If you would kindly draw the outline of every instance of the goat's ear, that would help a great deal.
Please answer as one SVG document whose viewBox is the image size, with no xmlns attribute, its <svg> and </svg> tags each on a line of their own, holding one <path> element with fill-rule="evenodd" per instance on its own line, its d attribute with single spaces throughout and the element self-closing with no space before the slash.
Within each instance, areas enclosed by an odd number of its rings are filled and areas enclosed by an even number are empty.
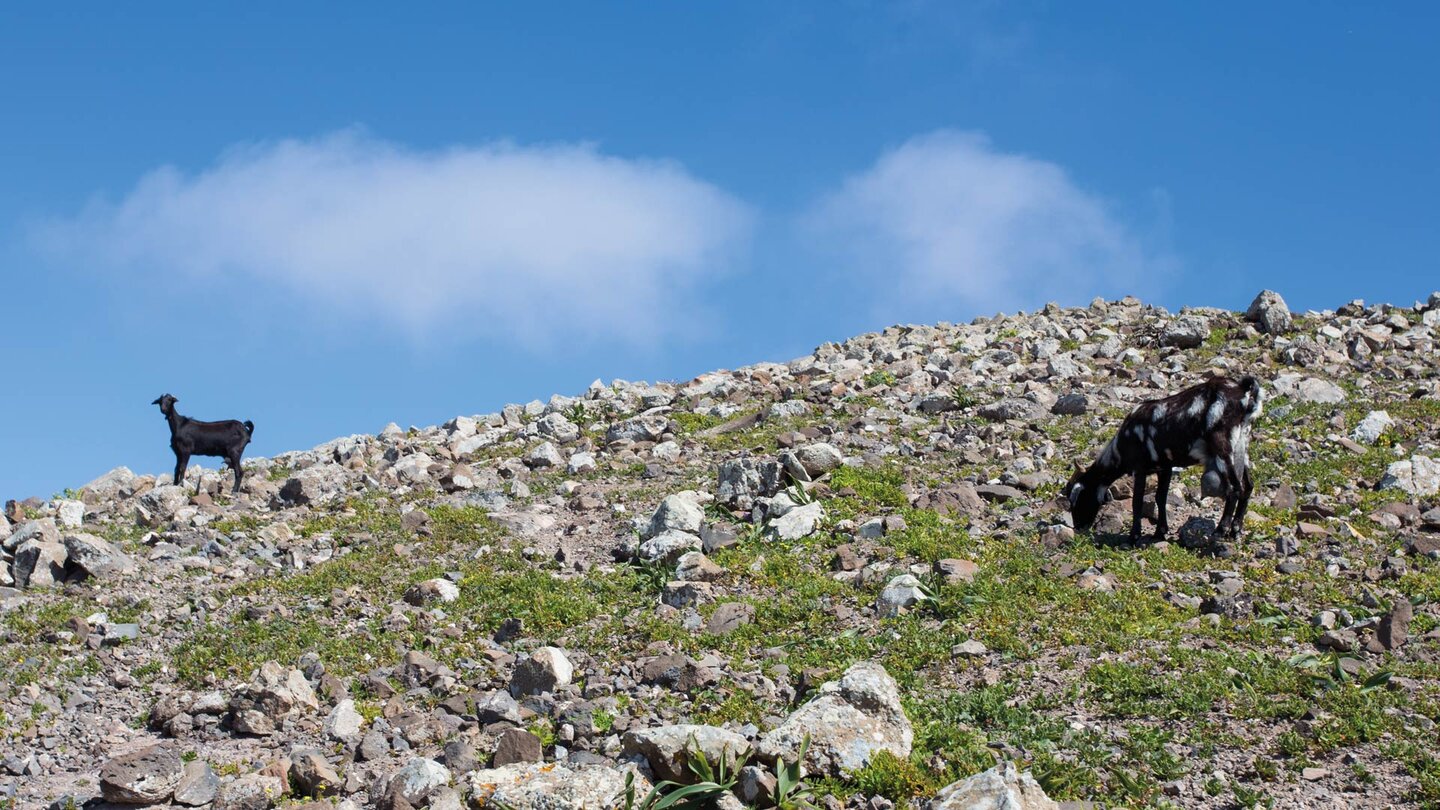
<svg viewBox="0 0 1440 810">
<path fill-rule="evenodd" d="M 161 404 L 162 398 L 158 397 L 156 399 L 152 401 L 152 404 L 157 405 Z"/>
<path fill-rule="evenodd" d="M 1105 488 L 1104 494 L 1102 503 L 1109 503 L 1114 500 L 1114 496 L 1112 491 L 1108 488 Z"/>
</svg>

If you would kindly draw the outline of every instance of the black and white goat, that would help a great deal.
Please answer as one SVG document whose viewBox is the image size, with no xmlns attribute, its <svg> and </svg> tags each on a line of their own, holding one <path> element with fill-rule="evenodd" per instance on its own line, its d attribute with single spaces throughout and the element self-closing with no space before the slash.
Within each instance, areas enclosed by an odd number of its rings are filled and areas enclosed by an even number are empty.
<svg viewBox="0 0 1440 810">
<path fill-rule="evenodd" d="M 1076 530 L 1091 527 L 1101 506 L 1110 500 L 1109 486 L 1125 474 L 1134 474 L 1131 539 L 1140 537 L 1146 476 L 1156 472 L 1158 519 L 1154 538 L 1163 539 L 1168 530 L 1166 504 L 1173 468 L 1205 464 L 1201 491 L 1206 495 L 1224 495 L 1225 503 L 1217 533 L 1232 538 L 1240 536 L 1253 487 L 1248 452 L 1252 424 L 1262 411 L 1263 392 L 1257 379 L 1247 376 L 1238 380 L 1218 376 L 1165 398 L 1142 403 L 1126 419 L 1095 462 L 1082 471 L 1078 467 L 1065 489 Z"/>
<path fill-rule="evenodd" d="M 227 420 L 214 422 L 199 421 L 178 414 L 174 407 L 178 399 L 167 393 L 152 402 L 160 407 L 168 422 L 171 434 L 171 447 L 177 457 L 173 483 L 181 485 L 191 455 L 223 457 L 234 472 L 235 480 L 232 492 L 239 492 L 242 479 L 241 457 L 253 434 L 254 426 L 252 421 Z"/>
</svg>

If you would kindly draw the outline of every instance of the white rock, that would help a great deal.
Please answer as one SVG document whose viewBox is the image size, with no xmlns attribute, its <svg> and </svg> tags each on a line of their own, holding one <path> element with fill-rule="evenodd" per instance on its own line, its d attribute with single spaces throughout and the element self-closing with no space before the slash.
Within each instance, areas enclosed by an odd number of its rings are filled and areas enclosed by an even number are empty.
<svg viewBox="0 0 1440 810">
<path fill-rule="evenodd" d="M 984 772 L 949 785 L 928 802 L 925 810 L 1058 810 L 1059 805 L 1048 797 L 1028 771 L 1020 773 L 1013 762 L 1007 761 Z"/>
<path fill-rule="evenodd" d="M 882 592 L 879 599 L 880 614 L 890 618 L 899 615 L 901 611 L 926 599 L 921 582 L 913 574 L 902 574 L 891 579 Z"/>
<path fill-rule="evenodd" d="M 513 673 L 510 688 L 511 694 L 516 697 L 553 692 L 556 688 L 571 683 L 574 669 L 563 649 L 548 646 L 540 648 L 517 664 Z"/>
<path fill-rule="evenodd" d="M 791 509 L 770 524 L 769 531 L 774 538 L 783 541 L 792 541 L 801 539 L 814 533 L 824 516 L 823 506 L 818 501 Z"/>
<path fill-rule="evenodd" d="M 1426 497 L 1440 494 L 1440 463 L 1426 456 L 1414 455 L 1410 459 L 1398 461 L 1389 465 L 1378 486 L 1379 490 L 1396 489 L 1415 496 Z"/>
<path fill-rule="evenodd" d="M 331 711 L 325 721 L 323 729 L 327 738 L 338 741 L 346 741 L 358 738 L 365 724 L 363 716 L 357 711 L 353 700 L 348 698 L 339 702 Z"/>
<path fill-rule="evenodd" d="M 597 463 L 593 453 L 586 451 L 582 451 L 573 454 L 567 463 L 567 472 L 570 474 L 579 474 L 592 471 L 597 469 Z"/>
<path fill-rule="evenodd" d="M 561 466 L 566 461 L 556 446 L 551 441 L 546 441 L 529 452 L 525 458 L 525 464 L 533 468 L 547 468 Z"/>
<path fill-rule="evenodd" d="M 1386 430 L 1394 426 L 1394 421 L 1385 410 L 1378 410 L 1369 412 L 1352 433 L 1352 438 L 1357 442 L 1368 445 L 1372 445 L 1376 443 Z"/>
<path fill-rule="evenodd" d="M 648 539 L 669 531 L 677 531 L 692 534 L 698 533 L 704 520 L 704 511 L 697 501 L 693 493 L 680 493 L 670 495 L 664 498 L 653 514 L 645 535 Z"/>
<path fill-rule="evenodd" d="M 913 741 L 913 729 L 903 710 L 897 684 L 880 665 L 872 662 L 861 662 L 854 665 L 837 681 L 824 683 L 816 697 L 797 710 L 778 727 L 762 737 L 757 747 L 764 759 L 793 758 L 807 735 L 812 739 L 805 763 L 808 772 L 837 777 L 864 768 L 879 751 L 886 751 L 901 759 L 909 757 Z"/>
<path fill-rule="evenodd" d="M 449 770 L 439 763 L 430 759 L 417 757 L 412 759 L 391 777 L 390 784 L 392 790 L 397 790 L 409 802 L 416 805 L 423 803 L 428 796 L 437 789 L 449 784 L 451 777 Z"/>
<path fill-rule="evenodd" d="M 61 528 L 78 528 L 82 525 L 85 511 L 85 505 L 82 501 L 70 500 L 60 500 L 57 507 L 57 517 Z"/>
<path fill-rule="evenodd" d="M 673 564 L 687 552 L 701 549 L 703 545 L 701 538 L 697 535 L 676 530 L 668 530 L 641 543 L 638 549 L 639 556 L 643 561 Z"/>
</svg>

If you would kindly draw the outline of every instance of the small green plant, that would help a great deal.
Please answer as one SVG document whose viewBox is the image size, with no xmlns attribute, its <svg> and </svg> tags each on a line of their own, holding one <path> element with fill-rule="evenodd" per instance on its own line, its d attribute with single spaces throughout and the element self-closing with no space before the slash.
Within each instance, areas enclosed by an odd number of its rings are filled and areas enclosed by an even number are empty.
<svg viewBox="0 0 1440 810">
<path fill-rule="evenodd" d="M 811 810 L 813 794 L 803 783 L 804 774 L 803 763 L 811 741 L 808 733 L 804 738 L 793 762 L 785 762 L 782 758 L 776 761 L 776 785 L 774 798 L 774 804 L 777 810 Z"/>
<path fill-rule="evenodd" d="M 896 375 L 886 370 L 878 369 L 868 373 L 864 379 L 865 387 L 888 386 L 893 386 L 897 381 Z"/>
<path fill-rule="evenodd" d="M 978 399 L 970 389 L 963 387 L 959 387 L 952 390 L 951 398 L 958 410 L 964 410 L 977 405 Z"/>
</svg>

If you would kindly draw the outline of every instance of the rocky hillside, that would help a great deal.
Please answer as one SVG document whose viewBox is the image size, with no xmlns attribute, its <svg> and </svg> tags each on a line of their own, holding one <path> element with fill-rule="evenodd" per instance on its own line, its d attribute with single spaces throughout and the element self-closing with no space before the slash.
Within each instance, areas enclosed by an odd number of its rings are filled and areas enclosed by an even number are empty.
<svg viewBox="0 0 1440 810">
<path fill-rule="evenodd" d="M 1352 304 L 1294 316 L 1269 292 L 1244 314 L 1197 308 L 1176 315 L 1131 299 L 951 325 L 898 327 L 817 348 L 812 355 L 669 383 L 595 382 L 588 390 L 424 428 L 395 427 L 249 463 L 244 491 L 230 497 L 227 476 L 192 468 L 186 488 L 121 468 L 53 499 L 8 502 L 0 530 L 0 807 L 92 805 L 425 807 L 595 808 L 643 804 L 653 783 L 704 783 L 693 794 L 712 807 L 1199 807 L 1440 807 L 1440 413 L 1440 293 L 1415 306 Z M 1072 531 L 1060 492 L 1074 462 L 1090 460 L 1129 408 L 1214 373 L 1255 374 L 1268 390 L 1251 448 L 1257 486 L 1245 537 L 1227 543 L 1210 536 L 1221 504 L 1201 499 L 1198 469 L 1179 473 L 1169 504 L 1173 537 L 1130 546 L 1126 481 L 1091 534 Z"/>
</svg>

